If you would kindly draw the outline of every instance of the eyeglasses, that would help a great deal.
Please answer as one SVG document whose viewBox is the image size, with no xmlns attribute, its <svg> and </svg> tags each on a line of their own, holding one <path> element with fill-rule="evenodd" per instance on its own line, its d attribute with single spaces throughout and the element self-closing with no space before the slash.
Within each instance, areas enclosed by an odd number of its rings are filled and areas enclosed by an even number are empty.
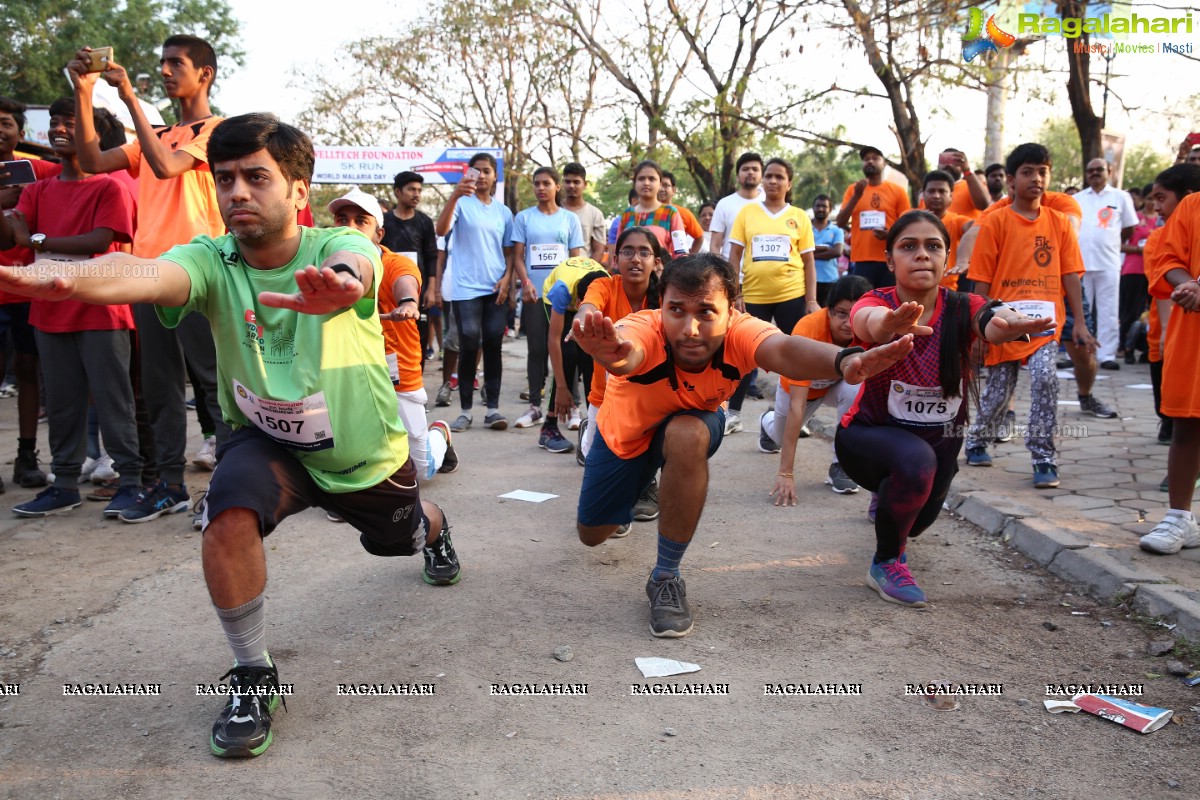
<svg viewBox="0 0 1200 800">
<path fill-rule="evenodd" d="M 631 247 L 624 247 L 619 252 L 619 256 L 623 258 L 630 259 L 635 258 L 648 259 L 654 257 L 654 252 L 648 248 L 640 248 L 636 249 Z"/>
<path fill-rule="evenodd" d="M 829 316 L 836 320 L 843 321 L 849 319 L 850 315 L 849 313 L 844 311 L 838 310 L 829 310 Z"/>
</svg>

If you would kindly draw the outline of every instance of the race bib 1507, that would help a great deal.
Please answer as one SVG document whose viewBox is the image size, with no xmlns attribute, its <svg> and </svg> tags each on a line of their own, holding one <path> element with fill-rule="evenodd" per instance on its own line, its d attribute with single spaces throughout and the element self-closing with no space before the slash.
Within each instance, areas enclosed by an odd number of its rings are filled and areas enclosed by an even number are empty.
<svg viewBox="0 0 1200 800">
<path fill-rule="evenodd" d="M 281 401 L 258 397 L 238 381 L 233 379 L 234 396 L 237 406 L 251 423 L 279 445 L 295 450 L 315 451 L 333 448 L 335 443 L 324 393 L 320 392 L 297 401 Z"/>
</svg>

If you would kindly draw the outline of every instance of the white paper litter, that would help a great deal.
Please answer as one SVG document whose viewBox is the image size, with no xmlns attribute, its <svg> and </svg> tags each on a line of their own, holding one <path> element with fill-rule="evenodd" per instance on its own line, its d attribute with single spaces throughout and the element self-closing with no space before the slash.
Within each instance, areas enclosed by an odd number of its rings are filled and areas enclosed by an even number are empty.
<svg viewBox="0 0 1200 800">
<path fill-rule="evenodd" d="M 1124 387 L 1128 389 L 1150 390 L 1154 387 L 1150 384 L 1131 384 Z"/>
<path fill-rule="evenodd" d="M 529 502 L 538 503 L 551 499 L 557 498 L 559 495 L 523 490 L 516 490 L 499 496 L 499 498 L 520 500 Z"/>
<path fill-rule="evenodd" d="M 664 677 L 701 671 L 700 665 L 675 660 L 656 657 L 635 657 L 635 663 L 645 678 Z"/>
</svg>

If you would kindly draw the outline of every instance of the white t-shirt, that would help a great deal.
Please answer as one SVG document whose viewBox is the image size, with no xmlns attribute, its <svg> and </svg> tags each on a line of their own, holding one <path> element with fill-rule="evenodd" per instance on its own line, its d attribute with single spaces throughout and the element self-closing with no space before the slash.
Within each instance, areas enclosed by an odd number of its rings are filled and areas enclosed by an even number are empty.
<svg viewBox="0 0 1200 800">
<path fill-rule="evenodd" d="M 732 242 L 729 235 L 738 214 L 745 206 L 751 203 L 757 203 L 762 204 L 764 195 L 760 186 L 758 197 L 746 199 L 736 192 L 723 198 L 717 203 L 709 229 L 709 233 L 723 233 L 724 239 L 720 255 L 728 259 Z"/>
<path fill-rule="evenodd" d="M 447 241 L 447 237 L 441 236 L 437 236 L 437 249 L 445 253 L 445 264 L 443 270 L 442 282 L 439 288 L 444 302 L 454 301 L 454 297 L 451 266 L 452 262 L 450 247 Z"/>
<path fill-rule="evenodd" d="M 1081 205 L 1083 216 L 1079 236 L 1079 243 L 1086 271 L 1119 273 L 1124 256 L 1120 251 L 1122 228 L 1137 226 L 1138 220 L 1132 199 L 1127 192 L 1108 185 L 1098 194 L 1089 187 L 1075 194 L 1074 199 Z"/>
</svg>

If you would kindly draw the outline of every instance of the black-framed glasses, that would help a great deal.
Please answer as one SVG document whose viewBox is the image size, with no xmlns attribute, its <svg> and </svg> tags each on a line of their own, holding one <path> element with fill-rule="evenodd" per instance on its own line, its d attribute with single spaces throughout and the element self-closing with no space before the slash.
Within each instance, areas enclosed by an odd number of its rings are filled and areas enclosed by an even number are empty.
<svg viewBox="0 0 1200 800">
<path fill-rule="evenodd" d="M 627 259 L 631 259 L 635 257 L 643 259 L 653 258 L 654 252 L 648 248 L 641 248 L 623 247 L 619 252 L 620 256 Z"/>
</svg>

